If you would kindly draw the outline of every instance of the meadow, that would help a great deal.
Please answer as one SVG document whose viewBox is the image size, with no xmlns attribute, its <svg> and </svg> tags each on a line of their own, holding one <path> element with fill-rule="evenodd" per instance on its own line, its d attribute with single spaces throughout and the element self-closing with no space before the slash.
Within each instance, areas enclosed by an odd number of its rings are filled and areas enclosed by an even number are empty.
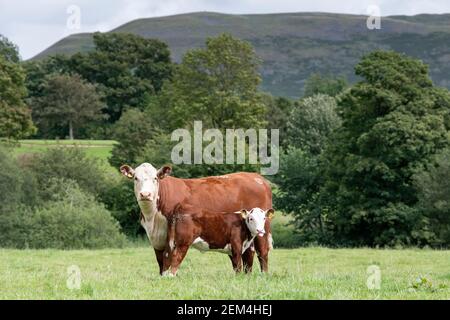
<svg viewBox="0 0 450 320">
<path fill-rule="evenodd" d="M 119 249 L 87 250 L 30 250 L 0 249 L 0 299 L 450 299 L 450 251 L 421 249 L 333 249 L 318 247 L 291 249 L 275 248 L 270 255 L 270 273 L 260 274 L 259 263 L 255 261 L 255 271 L 250 275 L 234 275 L 227 255 L 213 253 L 200 253 L 195 250 L 190 250 L 176 278 L 164 278 L 159 276 L 154 253 L 145 240 L 131 242 L 127 248 Z M 89 155 L 99 159 L 106 169 L 117 172 L 106 162 L 115 141 L 74 140 L 22 140 L 13 152 L 18 156 L 28 153 L 39 153 L 54 147 L 82 147 Z M 289 217 L 277 212 L 273 225 L 275 244 L 284 247 L 298 246 Z M 370 290 L 367 286 L 368 274 L 368 266 L 378 266 L 381 273 L 380 289 Z M 69 289 L 66 282 L 72 278 L 67 268 L 73 265 L 80 269 L 80 289 Z"/>
<path fill-rule="evenodd" d="M 91 250 L 0 250 L 0 299 L 450 299 L 450 251 L 409 249 L 401 250 L 373 249 L 330 249 L 318 247 L 295 249 L 276 249 L 270 253 L 270 273 L 260 274 L 258 263 L 255 263 L 256 270 L 250 275 L 234 275 L 228 257 L 217 253 L 200 253 L 194 250 L 190 250 L 176 278 L 165 278 L 158 275 L 155 257 L 152 248 L 140 246 L 121 249 Z M 369 290 L 366 283 L 369 276 L 366 269 L 372 265 L 377 265 L 381 272 L 380 289 Z M 80 289 L 69 289 L 66 284 L 69 278 L 68 269 L 72 264 L 80 268 Z"/>
<path fill-rule="evenodd" d="M 83 148 L 87 155 L 97 158 L 106 163 L 108 158 L 110 155 L 113 146 L 116 142 L 112 140 L 33 140 L 19 140 L 19 144 L 17 146 L 14 150 L 15 155 L 20 155 L 32 153 L 39 153 L 44 152 L 50 148 L 59 147 L 76 147 Z"/>
</svg>

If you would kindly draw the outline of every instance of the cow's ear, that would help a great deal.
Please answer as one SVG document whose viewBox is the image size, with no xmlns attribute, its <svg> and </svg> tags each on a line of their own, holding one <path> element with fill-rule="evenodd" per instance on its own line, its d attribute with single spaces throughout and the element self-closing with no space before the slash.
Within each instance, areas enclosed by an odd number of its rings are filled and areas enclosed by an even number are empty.
<svg viewBox="0 0 450 320">
<path fill-rule="evenodd" d="M 274 216 L 274 209 L 270 208 L 272 209 L 268 209 L 266 212 L 266 217 L 270 220 L 272 220 Z"/>
<path fill-rule="evenodd" d="M 135 172 L 133 168 L 132 168 L 128 165 L 123 165 L 120 167 L 120 171 L 122 174 L 123 175 L 130 179 L 134 178 L 134 176 Z"/>
<path fill-rule="evenodd" d="M 244 220 L 247 219 L 248 215 L 248 211 L 244 209 L 243 208 L 240 212 L 241 216 Z"/>
<path fill-rule="evenodd" d="M 158 170 L 157 175 L 158 179 L 162 179 L 171 174 L 172 170 L 173 169 L 169 166 L 163 166 Z"/>
</svg>

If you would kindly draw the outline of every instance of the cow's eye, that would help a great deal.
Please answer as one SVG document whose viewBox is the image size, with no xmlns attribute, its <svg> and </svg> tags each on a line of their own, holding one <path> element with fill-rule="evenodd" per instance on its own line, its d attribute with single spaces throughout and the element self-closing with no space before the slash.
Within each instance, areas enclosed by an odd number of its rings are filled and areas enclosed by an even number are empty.
<svg viewBox="0 0 450 320">
<path fill-rule="evenodd" d="M 137 177 L 134 178 L 136 182 L 138 179 Z"/>
</svg>

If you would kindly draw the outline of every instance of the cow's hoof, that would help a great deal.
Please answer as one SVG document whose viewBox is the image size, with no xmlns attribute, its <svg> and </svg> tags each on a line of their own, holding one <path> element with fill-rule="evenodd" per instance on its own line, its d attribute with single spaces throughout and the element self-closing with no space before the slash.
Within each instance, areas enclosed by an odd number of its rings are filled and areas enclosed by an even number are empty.
<svg viewBox="0 0 450 320">
<path fill-rule="evenodd" d="M 168 271 L 164 271 L 162 274 L 162 277 L 168 277 L 170 278 L 175 277 L 175 273 L 174 275 L 171 271 L 167 270 Z"/>
</svg>

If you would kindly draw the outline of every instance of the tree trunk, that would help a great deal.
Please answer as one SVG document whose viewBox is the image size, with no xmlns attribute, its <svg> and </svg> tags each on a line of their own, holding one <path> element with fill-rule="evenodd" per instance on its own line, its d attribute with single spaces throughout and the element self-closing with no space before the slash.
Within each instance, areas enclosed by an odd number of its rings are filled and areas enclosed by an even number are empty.
<svg viewBox="0 0 450 320">
<path fill-rule="evenodd" d="M 73 125 L 72 121 L 69 121 L 69 138 L 70 140 L 74 140 L 73 129 Z"/>
</svg>

